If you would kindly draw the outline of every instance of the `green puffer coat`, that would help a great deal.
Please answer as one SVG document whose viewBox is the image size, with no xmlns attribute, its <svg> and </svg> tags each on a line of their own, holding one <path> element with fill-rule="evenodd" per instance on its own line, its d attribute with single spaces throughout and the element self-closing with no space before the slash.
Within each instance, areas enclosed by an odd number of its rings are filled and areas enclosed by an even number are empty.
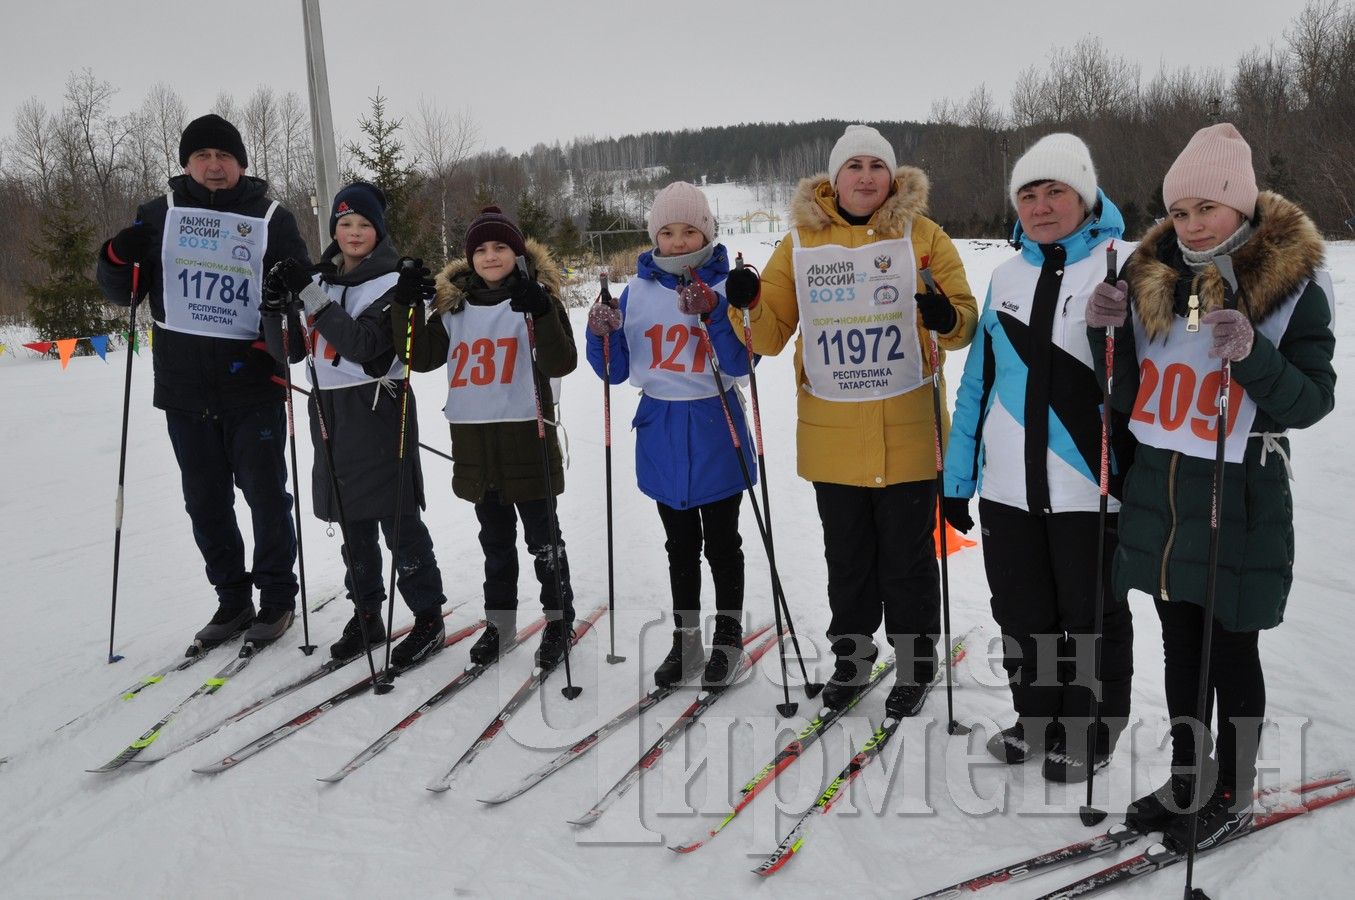
<svg viewBox="0 0 1355 900">
<path fill-rule="evenodd" d="M 1254 324 L 1262 322 L 1298 290 L 1303 290 L 1278 346 L 1257 332 L 1250 355 L 1232 364 L 1232 378 L 1259 407 L 1251 432 L 1276 432 L 1313 425 L 1333 409 L 1336 377 L 1333 365 L 1332 299 L 1313 277 L 1323 258 L 1324 242 L 1310 219 L 1295 205 L 1274 193 L 1260 194 L 1253 236 L 1232 255 L 1239 286 L 1239 307 Z M 1122 598 L 1134 587 L 1160 600 L 1205 603 L 1214 461 L 1141 444 L 1127 477 L 1119 524 L 1119 546 L 1113 562 L 1113 590 Z M 1251 438 L 1241 463 L 1226 463 L 1214 618 L 1229 631 L 1254 631 L 1280 624 L 1292 582 L 1295 553 L 1292 498 L 1285 461 L 1273 447 L 1267 454 L 1259 437 Z M 1174 316 L 1185 315 L 1187 296 L 1196 293 L 1204 312 L 1223 306 L 1223 281 L 1214 267 L 1196 275 L 1184 264 L 1170 220 L 1150 229 L 1125 268 L 1133 310 L 1151 340 L 1169 334 Z M 1139 386 L 1139 361 L 1131 328 L 1117 331 L 1114 407 L 1132 413 Z M 1088 330 L 1098 359 L 1103 352 L 1104 334 Z M 1288 455 L 1289 440 L 1281 436 L 1276 443 Z"/>
<path fill-rule="evenodd" d="M 477 504 L 489 493 L 496 493 L 503 502 L 516 502 L 544 499 L 548 494 L 536 421 L 450 425 L 453 461 L 452 491 L 457 497 Z M 550 379 L 563 377 L 577 368 L 577 352 L 566 309 L 560 299 L 560 269 L 544 246 L 530 239 L 526 242 L 529 272 L 552 297 L 554 311 L 535 320 L 535 333 L 538 353 L 538 386 L 542 408 L 548 422 L 554 419 L 554 401 Z M 415 371 L 432 371 L 446 364 L 450 341 L 440 316 L 444 311 L 454 315 L 467 303 L 502 301 L 506 293 L 490 291 L 464 258 L 450 262 L 437 277 L 437 298 L 425 324 L 422 307 L 415 309 L 411 364 Z M 550 468 L 550 486 L 556 496 L 563 491 L 564 475 L 561 450 L 554 424 L 546 424 L 546 438 Z M 391 316 L 398 328 L 406 319 L 398 314 Z"/>
</svg>

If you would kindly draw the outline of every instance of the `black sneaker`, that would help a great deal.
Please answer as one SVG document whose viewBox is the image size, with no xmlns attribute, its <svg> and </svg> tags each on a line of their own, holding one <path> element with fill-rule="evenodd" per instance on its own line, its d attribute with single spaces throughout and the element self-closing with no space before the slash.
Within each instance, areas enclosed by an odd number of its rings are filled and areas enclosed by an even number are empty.
<svg viewBox="0 0 1355 900">
<path fill-rule="evenodd" d="M 1062 783 L 1079 783 L 1087 781 L 1091 771 L 1102 769 L 1109 764 L 1110 752 L 1103 748 L 1097 748 L 1089 764 L 1086 752 L 1071 752 L 1062 741 L 1049 749 L 1045 756 L 1042 769 L 1043 777 L 1047 780 Z"/>
<path fill-rule="evenodd" d="M 995 734 L 987 741 L 986 748 L 992 756 L 1009 765 L 1020 765 L 1043 753 L 1043 743 L 1028 739 L 1023 722 L 1019 721 L 1016 724 Z"/>
<path fill-rule="evenodd" d="M 391 666 L 396 669 L 406 669 L 424 660 L 443 649 L 446 634 L 444 621 L 439 608 L 431 612 L 417 615 L 412 629 L 404 639 L 391 650 Z"/>
<path fill-rule="evenodd" d="M 1251 793 L 1218 788 L 1195 815 L 1198 822 L 1196 836 L 1196 850 L 1203 851 L 1213 849 L 1250 829 L 1254 817 Z M 1187 814 L 1176 817 L 1164 831 L 1164 842 L 1184 853 L 1188 845 L 1192 816 Z"/>
<path fill-rule="evenodd" d="M 672 647 L 667 655 L 654 672 L 654 679 L 657 686 L 665 688 L 678 684 L 697 672 L 705 662 L 705 656 L 700 627 L 674 629 Z"/>
<path fill-rule="evenodd" d="M 742 626 L 739 619 L 729 616 L 718 615 L 716 619 L 711 652 L 703 674 L 703 689 L 707 691 L 723 690 L 729 686 L 738 670 L 744 652 Z"/>
<path fill-rule="evenodd" d="M 345 626 L 340 638 L 330 646 L 330 655 L 334 660 L 350 660 L 363 653 L 369 647 L 375 647 L 386 640 L 386 631 L 379 611 L 373 612 L 356 612 Z M 363 628 L 365 624 L 367 642 L 363 642 Z"/>
<path fill-rule="evenodd" d="M 193 643 L 186 652 L 185 656 L 195 656 L 244 632 L 254 620 L 254 607 L 252 601 L 246 601 L 243 605 L 220 603 L 212 619 L 196 633 Z"/>
<path fill-rule="evenodd" d="M 272 607 L 262 607 L 243 637 L 244 643 L 254 645 L 256 649 L 271 643 L 281 637 L 292 624 L 294 617 L 294 610 L 290 608 Z"/>
<path fill-rule="evenodd" d="M 542 632 L 541 640 L 535 655 L 535 664 L 538 668 L 549 670 L 557 666 L 563 659 L 568 650 L 568 646 L 573 636 L 572 622 L 567 622 L 562 619 L 548 621 Z"/>
<path fill-rule="evenodd" d="M 897 683 L 891 690 L 886 699 L 885 708 L 887 717 L 897 719 L 915 716 L 921 709 L 930 690 L 930 683 L 921 684 L 913 683 Z"/>
<path fill-rule="evenodd" d="M 827 682 L 821 696 L 823 705 L 834 710 L 844 709 L 854 696 L 868 681 L 871 670 L 878 655 L 878 648 L 873 648 L 868 656 L 863 659 L 852 656 L 837 656 L 833 675 Z"/>
<path fill-rule="evenodd" d="M 495 661 L 499 656 L 502 650 L 499 629 L 493 624 L 487 623 L 484 628 L 480 637 L 469 651 L 469 657 L 472 663 L 479 665 L 487 665 Z"/>
<path fill-rule="evenodd" d="M 1126 809 L 1124 824 L 1132 830 L 1141 834 L 1164 830 L 1176 819 L 1184 816 L 1184 811 L 1189 808 L 1191 801 L 1191 786 L 1189 777 L 1182 775 L 1172 775 L 1169 780 L 1153 792 L 1133 801 Z"/>
</svg>

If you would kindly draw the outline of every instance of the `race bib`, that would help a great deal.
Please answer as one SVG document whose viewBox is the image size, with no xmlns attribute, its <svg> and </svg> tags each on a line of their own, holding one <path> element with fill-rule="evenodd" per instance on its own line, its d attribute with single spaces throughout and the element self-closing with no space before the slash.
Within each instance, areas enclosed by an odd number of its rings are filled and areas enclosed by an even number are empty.
<svg viewBox="0 0 1355 900">
<path fill-rule="evenodd" d="M 878 242 L 854 249 L 835 245 L 807 248 L 798 247 L 798 232 L 791 231 L 796 245 L 792 254 L 803 344 L 803 365 L 810 393 L 823 399 L 856 402 L 884 399 L 911 391 L 924 383 L 922 354 L 917 332 L 914 294 L 916 277 L 910 225 L 903 238 Z"/>
<path fill-rule="evenodd" d="M 1138 317 L 1134 317 L 1134 331 L 1140 358 L 1140 384 L 1129 426 L 1137 440 L 1152 446 L 1210 460 L 1215 458 L 1222 375 L 1220 361 L 1208 356 L 1211 341 L 1210 326 L 1204 326 L 1197 332 L 1187 332 L 1185 318 L 1176 316 L 1166 340 L 1149 340 Z M 1225 461 L 1241 463 L 1257 407 L 1238 382 L 1232 379 L 1228 399 L 1229 412 L 1225 442 Z M 1255 330 L 1278 345 L 1302 293 L 1307 286 L 1307 281 Z"/>
<path fill-rule="evenodd" d="M 624 333 L 630 357 L 630 382 L 649 396 L 667 401 L 686 401 L 718 396 L 709 354 L 714 349 L 707 345 L 697 316 L 682 314 L 678 308 L 676 292 L 653 280 L 636 278 L 628 286 Z M 741 383 L 743 379 L 733 379 L 725 384 Z M 722 286 L 722 282 L 711 286 L 715 290 Z"/>
<path fill-rule="evenodd" d="M 258 301 L 268 234 L 268 223 L 278 205 L 275 200 L 262 218 L 191 207 L 175 207 L 171 193 L 162 238 L 161 255 L 165 320 L 162 326 L 174 331 L 210 337 L 253 340 L 258 337 L 260 328 Z"/>
<path fill-rule="evenodd" d="M 508 300 L 492 306 L 465 305 L 459 313 L 443 313 L 442 320 L 449 337 L 447 368 L 449 388 L 444 413 L 449 422 L 467 424 L 534 420 L 536 416 L 536 397 L 525 316 L 511 310 Z"/>
<path fill-rule="evenodd" d="M 315 375 L 320 389 L 325 390 L 356 386 L 379 380 L 367 374 L 362 365 L 340 355 L 319 330 L 311 326 L 314 337 L 312 350 L 316 358 Z M 323 283 L 316 279 L 331 301 L 341 306 L 355 320 L 374 302 L 386 294 L 396 284 L 398 273 L 389 273 L 359 284 L 348 286 Z M 383 377 L 389 379 L 402 379 L 404 365 L 397 356 Z"/>
</svg>

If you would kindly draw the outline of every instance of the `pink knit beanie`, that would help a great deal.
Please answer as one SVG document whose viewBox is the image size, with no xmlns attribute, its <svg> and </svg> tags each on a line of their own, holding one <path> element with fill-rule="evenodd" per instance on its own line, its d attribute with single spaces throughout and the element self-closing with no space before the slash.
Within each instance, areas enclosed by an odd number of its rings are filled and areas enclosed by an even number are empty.
<svg viewBox="0 0 1355 900">
<path fill-rule="evenodd" d="M 703 234 L 708 242 L 713 240 L 715 233 L 715 223 L 708 201 L 700 189 L 688 182 L 680 181 L 668 185 L 655 196 L 647 224 L 650 239 L 657 243 L 657 234 L 663 227 L 676 223 L 684 223 L 694 226 Z"/>
<path fill-rule="evenodd" d="M 1248 219 L 1254 218 L 1258 189 L 1251 158 L 1251 149 L 1232 123 L 1219 123 L 1199 130 L 1192 137 L 1166 174 L 1163 184 L 1163 202 L 1168 209 L 1180 199 L 1197 198 L 1211 200 L 1235 209 Z"/>
</svg>

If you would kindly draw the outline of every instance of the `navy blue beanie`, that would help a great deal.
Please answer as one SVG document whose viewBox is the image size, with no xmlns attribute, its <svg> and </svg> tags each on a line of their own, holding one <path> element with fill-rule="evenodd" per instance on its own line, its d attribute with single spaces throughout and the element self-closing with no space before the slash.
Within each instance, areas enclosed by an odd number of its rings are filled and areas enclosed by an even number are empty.
<svg viewBox="0 0 1355 900">
<path fill-rule="evenodd" d="M 383 240 L 387 232 L 384 216 L 386 205 L 386 198 L 381 189 L 374 185 L 359 181 L 342 188 L 334 197 L 329 224 L 330 237 L 334 237 L 339 219 L 346 215 L 356 213 L 367 219 L 375 228 L 378 241 Z"/>
</svg>

